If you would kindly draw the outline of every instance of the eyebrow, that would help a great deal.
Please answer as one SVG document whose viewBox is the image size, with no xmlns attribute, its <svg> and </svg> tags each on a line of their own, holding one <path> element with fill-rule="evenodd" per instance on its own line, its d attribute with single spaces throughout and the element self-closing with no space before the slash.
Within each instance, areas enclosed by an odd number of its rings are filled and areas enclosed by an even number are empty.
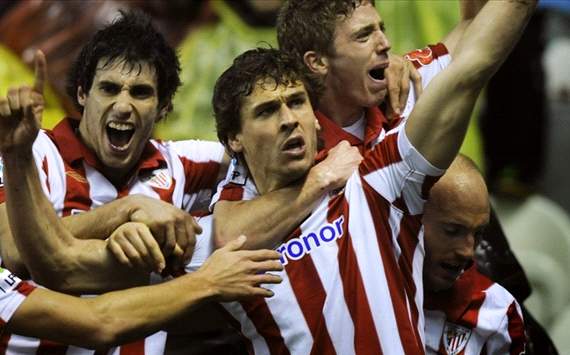
<svg viewBox="0 0 570 355">
<path fill-rule="evenodd" d="M 288 102 L 292 100 L 301 99 L 301 98 L 305 99 L 307 96 L 306 92 L 302 91 L 298 91 L 290 95 L 286 98 L 287 103 Z"/>
<path fill-rule="evenodd" d="M 272 100 L 263 102 L 253 107 L 253 111 L 256 116 L 259 113 L 268 109 L 277 107 L 280 104 L 278 99 L 274 99 Z"/>
<path fill-rule="evenodd" d="M 353 37 L 357 38 L 359 36 L 366 33 L 370 33 L 374 31 L 375 27 L 373 24 L 370 24 L 358 29 L 357 31 L 353 33 Z"/>
<path fill-rule="evenodd" d="M 100 86 L 105 85 L 116 85 L 118 86 L 119 84 L 113 81 L 109 80 L 103 80 L 99 81 L 98 85 Z"/>
<path fill-rule="evenodd" d="M 355 38 L 364 33 L 369 33 L 373 32 L 376 28 L 375 24 L 369 24 L 357 30 L 357 31 L 353 33 L 353 37 L 355 37 Z M 378 27 L 383 33 L 385 30 L 385 22 L 382 20 L 378 22 Z"/>
</svg>

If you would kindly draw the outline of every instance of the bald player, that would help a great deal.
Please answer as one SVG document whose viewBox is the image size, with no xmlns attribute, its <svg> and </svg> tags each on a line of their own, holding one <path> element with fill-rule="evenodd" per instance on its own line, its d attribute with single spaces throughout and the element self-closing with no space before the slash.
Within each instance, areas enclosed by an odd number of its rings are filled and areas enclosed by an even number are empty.
<svg viewBox="0 0 570 355">
<path fill-rule="evenodd" d="M 524 352 L 526 342 L 521 309 L 515 299 L 508 291 L 479 272 L 473 262 L 475 249 L 489 221 L 490 211 L 489 198 L 485 182 L 474 163 L 469 158 L 460 155 L 454 161 L 448 170 L 432 189 L 426 206 L 423 220 L 426 249 L 426 258 L 424 264 L 424 272 L 426 331 L 426 350 L 428 354 L 520 354 Z"/>
</svg>

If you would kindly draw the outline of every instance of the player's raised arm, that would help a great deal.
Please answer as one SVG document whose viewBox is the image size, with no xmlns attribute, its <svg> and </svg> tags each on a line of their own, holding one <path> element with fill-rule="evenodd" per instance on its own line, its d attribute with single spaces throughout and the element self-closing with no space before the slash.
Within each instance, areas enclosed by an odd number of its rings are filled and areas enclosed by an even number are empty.
<svg viewBox="0 0 570 355">
<path fill-rule="evenodd" d="M 36 77 L 34 88 L 27 86 L 9 89 L 7 98 L 0 98 L 0 153 L 3 159 L 6 196 L 5 205 L 9 221 L 9 225 L 15 245 L 22 253 L 23 260 L 30 269 L 36 281 L 48 286 L 73 292 L 70 286 L 78 287 L 84 291 L 97 291 L 144 284 L 148 279 L 148 271 L 135 271 L 130 268 L 122 266 L 106 248 L 106 243 L 101 240 L 86 241 L 82 243 L 71 234 L 56 215 L 50 203 L 45 196 L 40 183 L 32 151 L 32 146 L 39 130 L 43 105 L 43 100 L 40 93 L 45 79 L 45 59 L 39 51 L 36 55 Z M 89 281 L 78 276 L 88 272 L 93 275 Z M 97 272 L 93 272 L 95 264 L 101 266 Z M 3 233 L 4 240 L 8 237 Z M 4 230 L 9 226 L 4 225 Z"/>
<path fill-rule="evenodd" d="M 405 129 L 411 143 L 426 159 L 438 168 L 446 168 L 455 157 L 463 140 L 474 104 L 482 88 L 506 58 L 519 38 L 536 5 L 537 0 L 506 0 L 488 2 L 467 28 L 457 47 L 454 60 L 447 69 L 435 78 L 419 100 L 410 117 Z"/>
</svg>

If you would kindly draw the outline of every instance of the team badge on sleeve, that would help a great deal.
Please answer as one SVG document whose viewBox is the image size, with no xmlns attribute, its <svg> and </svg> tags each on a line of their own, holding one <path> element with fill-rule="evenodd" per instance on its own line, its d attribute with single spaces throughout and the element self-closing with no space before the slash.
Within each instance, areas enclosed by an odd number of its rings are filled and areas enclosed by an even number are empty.
<svg viewBox="0 0 570 355">
<path fill-rule="evenodd" d="M 446 322 L 443 331 L 443 342 L 445 350 L 448 355 L 458 355 L 465 347 L 471 335 L 472 330 L 468 328 L 452 323 Z"/>
<path fill-rule="evenodd" d="M 424 48 L 415 50 L 405 55 L 405 58 L 411 62 L 415 62 L 421 66 L 424 66 L 430 64 L 433 60 L 434 59 L 432 50 L 429 46 Z"/>
</svg>

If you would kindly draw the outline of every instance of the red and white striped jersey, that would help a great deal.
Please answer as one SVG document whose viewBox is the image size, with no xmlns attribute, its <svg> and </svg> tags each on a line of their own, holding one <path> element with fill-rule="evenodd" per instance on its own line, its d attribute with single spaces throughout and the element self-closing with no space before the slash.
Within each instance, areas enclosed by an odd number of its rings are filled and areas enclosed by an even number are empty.
<svg viewBox="0 0 570 355">
<path fill-rule="evenodd" d="M 206 209 L 210 199 L 211 191 L 216 182 L 224 152 L 224 147 L 220 143 L 190 140 L 174 142 L 150 140 L 145 149 L 139 164 L 133 177 L 125 186 L 115 186 L 99 172 L 100 163 L 92 152 L 83 144 L 75 133 L 77 122 L 70 119 L 65 119 L 50 132 L 41 131 L 33 146 L 33 153 L 38 169 L 43 190 L 59 215 L 65 216 L 90 210 L 130 194 L 141 194 L 168 202 L 178 207 L 188 211 L 201 204 Z M 94 351 L 69 346 L 62 346 L 43 340 L 7 334 L 3 334 L 0 338 L 0 354 L 25 354 L 48 351 L 52 354 L 94 354 Z M 163 354 L 166 340 L 166 332 L 160 332 L 132 344 L 97 353 L 120 354 Z M 0 202 L 4 202 L 4 189 L 0 186 Z"/>
<path fill-rule="evenodd" d="M 400 119 L 389 121 L 381 114 L 377 108 L 369 109 L 366 113 L 366 123 L 364 141 L 349 133 L 318 110 L 316 116 L 321 127 L 319 135 L 327 151 L 335 146 L 342 140 L 346 140 L 352 145 L 358 147 L 362 151 L 370 149 L 377 143 L 386 132 L 399 125 L 408 118 L 416 102 L 416 97 L 413 87 L 411 87 L 405 108 Z M 247 169 L 234 159 L 228 170 L 226 177 L 218 186 L 217 191 L 211 201 L 210 210 L 212 210 L 216 202 L 220 200 L 234 201 L 254 199 L 258 195 L 255 185 L 248 176 Z M 422 85 L 424 90 L 436 75 L 448 66 L 451 61 L 451 57 L 443 42 L 408 53 L 405 57 L 412 62 L 419 72 L 422 78 Z"/>
<path fill-rule="evenodd" d="M 426 315 L 426 352 L 430 354 L 451 355 L 508 354 L 515 355 L 524 354 L 526 342 L 522 313 L 519 305 L 512 295 L 505 289 L 477 271 L 476 266 L 472 266 L 457 280 L 451 289 L 434 294 L 426 293 L 425 311 Z"/>
<path fill-rule="evenodd" d="M 324 196 L 311 215 L 278 247 L 285 270 L 280 273 L 284 281 L 278 285 L 266 285 L 276 294 L 271 298 L 223 304 L 247 340 L 250 351 L 257 354 L 424 354 L 423 323 L 419 318 L 424 296 L 421 286 L 423 255 L 423 232 L 420 222 L 426 195 L 443 171 L 431 166 L 411 145 L 402 126 L 382 136 L 380 142 L 364 155 L 364 160 L 339 194 Z M 198 268 L 211 251 L 212 242 L 203 235 L 199 238 L 189 270 Z"/>
<path fill-rule="evenodd" d="M 21 280 L 7 269 L 0 268 L 0 333 L 2 333 L 5 325 L 9 322 L 15 312 L 24 301 L 29 294 L 37 288 L 26 282 Z"/>
</svg>

